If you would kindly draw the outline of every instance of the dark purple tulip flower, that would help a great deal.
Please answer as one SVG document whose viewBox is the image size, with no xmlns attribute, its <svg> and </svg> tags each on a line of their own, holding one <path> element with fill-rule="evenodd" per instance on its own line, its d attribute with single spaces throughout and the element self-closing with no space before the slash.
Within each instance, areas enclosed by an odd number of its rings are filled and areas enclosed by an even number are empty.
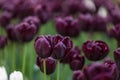
<svg viewBox="0 0 120 80">
<path fill-rule="evenodd" d="M 109 69 L 109 74 L 111 74 L 113 76 L 114 80 L 120 80 L 118 79 L 119 77 L 119 71 L 117 67 L 115 62 L 110 59 L 108 59 L 104 62 L 104 66 Z"/>
<path fill-rule="evenodd" d="M 37 54 L 37 55 L 42 58 L 47 58 L 47 57 L 51 56 L 52 50 L 51 42 L 49 41 L 47 37 L 49 36 L 41 36 L 39 37 L 35 40 L 34 46 Z"/>
<path fill-rule="evenodd" d="M 51 57 L 47 57 L 49 58 L 46 58 L 45 65 L 46 63 L 46 74 L 49 75 L 53 73 L 54 73 L 54 72 L 56 68 L 56 60 Z M 43 61 L 44 60 L 39 57 L 37 57 L 37 64 L 40 68 L 41 71 L 44 72 Z"/>
<path fill-rule="evenodd" d="M 87 41 L 84 43 L 83 44 L 82 49 L 85 55 L 89 60 L 94 61 L 100 60 L 104 58 L 108 55 L 109 51 L 109 47 L 108 46 L 105 42 L 101 41 L 97 40 L 99 41 L 89 41 L 91 40 Z"/>
<path fill-rule="evenodd" d="M 94 29 L 94 24 L 95 26 L 94 22 L 95 24 L 95 19 L 93 15 L 91 14 L 80 14 L 79 16 L 79 20 L 81 27 L 82 30 L 85 31 L 93 31 Z"/>
<path fill-rule="evenodd" d="M 62 18 L 60 17 L 56 18 L 55 27 L 58 33 L 59 33 L 64 36 L 77 37 L 79 35 L 80 31 L 80 27 L 77 19 L 75 19 L 71 16 L 66 16 L 68 17 Z"/>
<path fill-rule="evenodd" d="M 77 47 L 79 46 L 76 46 L 74 47 L 70 50 L 67 51 L 65 56 L 64 57 L 61 61 L 63 63 L 70 63 L 71 62 L 74 55 L 81 55 L 81 52 L 79 48 Z"/>
<path fill-rule="evenodd" d="M 2 27 L 6 27 L 10 22 L 10 21 L 12 18 L 12 13 L 8 12 L 9 11 L 4 11 L 0 16 L 0 24 Z"/>
<path fill-rule="evenodd" d="M 88 80 L 93 80 L 94 77 L 100 74 L 106 74 L 107 73 L 108 74 L 109 73 L 109 69 L 106 67 L 105 67 L 103 63 L 95 62 L 97 63 L 93 63 L 89 65 L 84 68 L 84 73 L 87 79 Z M 111 74 L 111 76 L 112 76 L 112 75 Z"/>
<path fill-rule="evenodd" d="M 63 3 L 62 10 L 63 8 L 64 13 L 69 14 L 75 14 L 81 11 L 81 8 L 83 10 L 80 6 L 80 5 L 84 6 L 81 4 L 82 0 L 74 0 L 76 1 L 72 0 L 65 0 Z"/>
<path fill-rule="evenodd" d="M 7 38 L 5 36 L 1 36 L 0 34 L 0 48 L 4 48 L 7 43 Z"/>
<path fill-rule="evenodd" d="M 26 42 L 31 41 L 34 37 L 37 31 L 36 25 L 27 23 L 28 22 L 23 22 L 21 23 L 16 25 L 15 28 L 17 39 L 21 42 Z"/>
<path fill-rule="evenodd" d="M 120 48 L 119 48 L 115 50 L 114 53 L 114 58 L 117 66 L 120 71 Z"/>
<path fill-rule="evenodd" d="M 112 37 L 116 39 L 118 43 L 118 48 L 120 45 L 120 36 L 119 38 L 120 34 L 120 24 L 116 24 L 118 25 L 114 25 L 116 26 L 114 27 L 111 29 L 110 29 L 109 33 L 108 33 L 110 37 Z"/>
<path fill-rule="evenodd" d="M 27 23 L 36 25 L 37 29 L 37 33 L 40 27 L 41 23 L 38 17 L 34 16 L 29 16 L 25 18 L 24 18 L 23 22 L 27 22 Z"/>
<path fill-rule="evenodd" d="M 17 41 L 17 38 L 15 29 L 15 25 L 8 25 L 6 28 L 7 36 L 10 40 L 15 41 Z"/>
<path fill-rule="evenodd" d="M 24 18 L 23 22 L 26 22 L 30 24 L 34 24 L 38 27 L 39 27 L 41 23 L 38 17 L 34 16 L 29 16 L 25 18 Z"/>
<path fill-rule="evenodd" d="M 113 24 L 117 25 L 118 23 L 119 25 L 120 19 L 120 10 L 118 9 L 112 9 L 110 13 L 112 20 Z"/>
<path fill-rule="evenodd" d="M 36 16 L 38 16 L 38 17 L 43 25 L 45 23 L 48 21 L 49 17 L 49 12 L 47 10 L 47 6 L 45 5 L 41 5 L 43 4 L 39 5 L 36 6 L 34 11 Z"/>
<path fill-rule="evenodd" d="M 66 54 L 67 51 L 71 49 L 73 45 L 71 39 L 68 37 L 64 37 L 61 39 L 60 35 L 55 36 L 53 38 L 53 42 L 56 42 L 53 47 L 52 57 L 56 59 L 62 60 Z"/>
<path fill-rule="evenodd" d="M 76 71 L 74 70 L 79 70 L 83 68 L 85 61 L 85 60 L 84 56 L 80 55 L 75 55 L 72 57 L 72 61 L 69 63 L 71 70 Z"/>
<path fill-rule="evenodd" d="M 73 73 L 72 80 L 86 80 L 86 78 L 83 72 L 79 70 L 78 71 L 74 71 Z"/>
<path fill-rule="evenodd" d="M 104 74 L 100 74 L 94 77 L 92 80 L 116 80 L 114 79 L 113 78 L 109 73 L 102 73 Z"/>
<path fill-rule="evenodd" d="M 36 6 L 33 1 L 29 0 L 20 0 L 21 2 L 17 5 L 15 9 L 16 9 L 17 17 L 21 18 L 22 19 L 26 17 L 27 16 L 34 15 L 34 7 Z"/>
</svg>

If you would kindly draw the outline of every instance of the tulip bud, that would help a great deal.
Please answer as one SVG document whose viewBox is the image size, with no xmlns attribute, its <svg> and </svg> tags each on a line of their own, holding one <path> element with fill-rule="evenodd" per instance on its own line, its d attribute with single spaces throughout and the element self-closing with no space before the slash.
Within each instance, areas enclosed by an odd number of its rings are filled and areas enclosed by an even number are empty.
<svg viewBox="0 0 120 80">
<path fill-rule="evenodd" d="M 84 56 L 76 54 L 76 56 L 75 54 L 72 58 L 72 61 L 69 63 L 70 67 L 73 71 L 82 69 L 84 65 L 85 61 L 85 60 Z"/>
<path fill-rule="evenodd" d="M 120 48 L 119 48 L 115 50 L 114 53 L 114 58 L 117 66 L 120 71 Z"/>
<path fill-rule="evenodd" d="M 66 47 L 62 42 L 58 42 L 54 47 L 53 49 L 52 56 L 53 57 L 56 59 L 62 59 L 64 57 L 66 49 Z"/>
<path fill-rule="evenodd" d="M 80 31 L 80 27 L 78 23 L 78 20 L 73 19 L 73 17 L 69 16 L 68 17 L 62 18 L 57 18 L 56 20 L 56 24 L 55 22 L 56 26 L 56 30 L 59 31 L 57 32 L 64 36 L 77 37 L 79 35 Z"/>
<path fill-rule="evenodd" d="M 25 22 L 24 22 L 22 23 L 21 23 L 15 26 L 16 35 L 18 40 L 22 42 L 24 42 L 31 41 L 35 35 L 37 30 L 36 31 L 36 26 L 33 24 L 29 24 Z"/>
<path fill-rule="evenodd" d="M 72 80 L 86 80 L 85 76 L 83 72 L 78 70 L 79 71 L 74 71 L 73 74 Z"/>
<path fill-rule="evenodd" d="M 49 75 L 53 73 L 55 71 L 56 67 L 56 60 L 51 57 L 47 57 L 49 58 L 46 58 L 45 62 L 46 66 L 46 74 Z M 44 72 L 43 59 L 42 59 L 39 57 L 37 57 L 37 64 L 40 68 L 41 71 Z"/>
<path fill-rule="evenodd" d="M 41 36 L 39 37 L 35 40 L 35 44 L 34 44 L 37 55 L 42 58 L 46 58 L 50 56 L 51 56 L 52 51 L 51 53 L 52 48 L 51 44 L 47 39 L 45 36 Z"/>
</svg>

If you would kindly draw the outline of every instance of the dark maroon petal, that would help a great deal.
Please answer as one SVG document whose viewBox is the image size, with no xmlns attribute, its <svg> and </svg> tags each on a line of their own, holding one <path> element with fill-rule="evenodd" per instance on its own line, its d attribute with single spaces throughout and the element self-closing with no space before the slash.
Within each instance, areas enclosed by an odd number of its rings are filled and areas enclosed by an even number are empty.
<svg viewBox="0 0 120 80">
<path fill-rule="evenodd" d="M 40 37 L 40 38 L 35 41 L 35 46 L 34 44 L 37 55 L 41 57 L 41 58 L 45 58 L 51 56 L 51 52 L 52 48 L 48 40 L 43 36 Z"/>
<path fill-rule="evenodd" d="M 86 80 L 85 76 L 83 72 L 78 70 L 79 71 L 74 71 L 73 74 L 72 80 Z"/>
<path fill-rule="evenodd" d="M 24 42 L 31 41 L 34 37 L 37 31 L 36 26 L 33 24 L 31 24 L 31 25 L 25 22 L 24 22 L 22 23 L 21 23 L 15 26 L 16 35 L 18 40 L 22 42 Z"/>
<path fill-rule="evenodd" d="M 105 73 L 109 73 L 110 72 L 108 68 L 103 65 L 105 64 L 98 62 L 94 63 L 93 63 L 89 65 L 84 68 L 84 73 L 87 79 L 88 80 L 93 80 L 94 77 L 100 74 Z"/>
<path fill-rule="evenodd" d="M 65 37 L 62 41 L 66 46 L 67 50 L 70 50 L 73 46 L 73 44 L 70 38 L 69 37 Z"/>
<path fill-rule="evenodd" d="M 104 62 L 104 66 L 109 69 L 109 74 L 111 74 L 113 76 L 114 80 L 118 80 L 119 76 L 119 71 L 115 63 L 115 62 L 110 59 L 108 59 Z"/>
<path fill-rule="evenodd" d="M 64 18 L 58 17 L 57 19 L 56 17 L 55 26 L 55 27 L 59 34 L 63 35 L 64 36 L 77 37 L 78 36 L 80 32 L 80 28 L 78 20 L 74 19 L 72 18 L 74 17 L 68 16 Z"/>
<path fill-rule="evenodd" d="M 49 57 L 45 59 L 46 61 L 45 60 L 46 66 L 46 74 L 49 75 L 53 73 L 54 73 L 54 72 L 56 68 L 56 60 L 51 57 Z M 41 71 L 44 72 L 43 59 L 39 58 L 37 60 L 37 64 L 40 68 Z"/>
<path fill-rule="evenodd" d="M 86 57 L 90 60 L 95 61 L 100 60 L 104 58 L 108 55 L 109 51 L 109 48 L 105 42 L 101 41 L 87 41 L 83 44 L 82 49 Z"/>
<path fill-rule="evenodd" d="M 92 80 L 114 80 L 116 79 L 112 79 L 114 78 L 108 73 L 105 74 L 105 73 L 101 74 L 100 74 L 94 77 Z"/>
<path fill-rule="evenodd" d="M 7 43 L 7 38 L 5 36 L 1 36 L 0 34 L 0 48 L 4 48 Z"/>
<path fill-rule="evenodd" d="M 120 48 L 119 48 L 115 50 L 114 53 L 114 58 L 117 66 L 120 71 Z"/>
<path fill-rule="evenodd" d="M 7 35 L 9 39 L 13 41 L 17 41 L 17 38 L 15 29 L 15 25 L 8 25 L 6 28 Z"/>
<path fill-rule="evenodd" d="M 78 46 L 73 47 L 70 51 L 67 51 L 65 56 L 64 57 L 61 61 L 63 63 L 70 63 L 72 60 L 73 56 L 77 54 L 78 55 L 82 54 L 81 53 L 80 48 L 79 50 Z"/>
<path fill-rule="evenodd" d="M 53 58 L 58 59 L 62 59 L 64 57 L 66 49 L 66 46 L 61 42 L 59 42 L 54 46 L 52 54 Z"/>
<path fill-rule="evenodd" d="M 85 61 L 85 60 L 84 56 L 82 56 L 77 54 L 72 57 L 72 61 L 69 63 L 70 67 L 73 71 L 82 69 L 84 65 Z"/>
</svg>

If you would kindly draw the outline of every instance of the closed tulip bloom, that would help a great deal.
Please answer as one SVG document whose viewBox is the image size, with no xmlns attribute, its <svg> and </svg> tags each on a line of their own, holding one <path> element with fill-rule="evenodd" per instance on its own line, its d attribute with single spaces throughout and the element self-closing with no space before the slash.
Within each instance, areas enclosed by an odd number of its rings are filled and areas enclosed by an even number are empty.
<svg viewBox="0 0 120 80">
<path fill-rule="evenodd" d="M 9 11 L 4 11 L 0 16 L 0 26 L 5 27 L 9 24 L 11 19 L 12 19 L 12 13 L 8 12 Z"/>
<path fill-rule="evenodd" d="M 117 66 L 120 71 L 120 48 L 119 48 L 115 50 L 114 53 L 114 58 Z"/>
<path fill-rule="evenodd" d="M 8 39 L 9 39 L 13 41 L 17 41 L 17 38 L 15 29 L 15 25 L 8 25 L 6 28 L 7 35 Z"/>
<path fill-rule="evenodd" d="M 49 17 L 49 13 L 47 9 L 47 6 L 42 4 L 38 5 L 37 5 L 34 10 L 36 17 L 37 15 L 40 20 L 42 24 L 44 24 L 48 21 Z"/>
<path fill-rule="evenodd" d="M 24 22 L 26 22 L 30 24 L 35 24 L 37 28 L 37 30 L 38 30 L 41 23 L 38 17 L 34 16 L 30 16 L 26 17 L 23 21 Z"/>
<path fill-rule="evenodd" d="M 79 35 L 80 31 L 80 27 L 77 19 L 72 18 L 74 17 L 69 16 L 68 17 L 62 18 L 60 17 L 56 18 L 55 27 L 58 33 L 59 33 L 64 36 L 77 37 Z"/>
<path fill-rule="evenodd" d="M 100 74 L 105 74 L 103 73 L 108 74 L 109 74 L 109 69 L 106 67 L 105 67 L 103 63 L 97 62 L 95 63 L 93 63 L 89 65 L 84 68 L 84 73 L 87 79 L 88 80 L 93 80 L 94 77 Z M 112 76 L 112 75 L 111 74 L 111 76 Z"/>
<path fill-rule="evenodd" d="M 51 57 L 47 57 L 49 58 L 46 58 L 45 65 L 46 63 L 46 74 L 49 75 L 53 73 L 54 73 L 54 72 L 56 68 L 56 60 Z M 44 72 L 43 61 L 43 59 L 39 57 L 37 57 L 37 64 L 40 68 L 41 71 Z"/>
<path fill-rule="evenodd" d="M 74 55 L 80 55 L 81 53 L 80 48 L 79 50 L 78 46 L 73 47 L 71 50 L 69 50 L 67 51 L 65 56 L 64 57 L 61 61 L 63 63 L 70 63 L 71 62 Z"/>
<path fill-rule="evenodd" d="M 59 42 L 54 46 L 52 54 L 53 54 L 52 58 L 53 57 L 56 59 L 62 59 L 64 57 L 66 49 L 66 47 L 62 42 Z"/>
<path fill-rule="evenodd" d="M 14 71 L 14 72 L 10 74 L 10 79 L 8 80 L 23 80 L 23 74 L 19 71 Z"/>
<path fill-rule="evenodd" d="M 100 74 L 94 77 L 92 80 L 116 80 L 114 79 L 113 78 L 109 73 L 102 73 L 104 74 Z"/>
<path fill-rule="evenodd" d="M 79 70 L 78 71 L 74 71 L 73 73 L 72 80 L 86 80 L 86 78 L 83 72 Z"/>
<path fill-rule="evenodd" d="M 37 55 L 42 58 L 46 58 L 50 56 L 51 56 L 52 51 L 52 47 L 51 44 L 47 38 L 46 37 L 48 36 L 41 36 L 39 37 L 35 40 L 34 46 L 37 54 Z"/>
<path fill-rule="evenodd" d="M 4 48 L 7 43 L 7 38 L 5 36 L 1 36 L 0 34 L 0 48 Z"/>
<path fill-rule="evenodd" d="M 74 70 L 79 70 L 83 68 L 85 61 L 85 60 L 84 56 L 76 54 L 76 56 L 75 54 L 72 58 L 72 61 L 69 63 L 71 70 L 76 71 Z"/>
<path fill-rule="evenodd" d="M 27 22 L 23 22 L 21 23 L 16 25 L 15 28 L 17 39 L 21 42 L 26 42 L 31 41 L 34 37 L 37 31 L 37 29 L 35 25 L 33 24 L 28 24 Z"/>
<path fill-rule="evenodd" d="M 83 44 L 82 49 L 85 55 L 89 60 L 94 61 L 100 60 L 104 58 L 108 55 L 109 51 L 109 47 L 108 46 L 105 42 L 101 41 L 89 41 L 91 40 L 87 41 L 84 43 Z"/>
<path fill-rule="evenodd" d="M 0 80 L 8 80 L 8 78 L 7 73 L 5 67 L 0 67 Z"/>
<path fill-rule="evenodd" d="M 106 59 L 108 60 L 105 60 L 103 64 L 104 64 L 105 67 L 109 69 L 109 74 L 111 74 L 114 79 L 115 80 L 120 80 L 118 79 L 119 77 L 119 71 L 115 62 L 110 59 Z"/>
<path fill-rule="evenodd" d="M 71 39 L 68 37 L 61 37 L 59 35 L 55 36 L 54 35 L 53 43 L 55 41 L 58 43 L 54 44 L 52 53 L 52 57 L 56 59 L 62 60 L 67 53 L 67 51 L 69 51 L 72 47 L 73 45 Z"/>
</svg>

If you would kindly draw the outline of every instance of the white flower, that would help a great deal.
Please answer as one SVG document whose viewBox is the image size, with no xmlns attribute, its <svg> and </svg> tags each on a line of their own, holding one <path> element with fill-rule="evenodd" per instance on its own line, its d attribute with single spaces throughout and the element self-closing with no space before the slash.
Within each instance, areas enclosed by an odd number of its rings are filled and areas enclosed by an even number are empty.
<svg viewBox="0 0 120 80">
<path fill-rule="evenodd" d="M 100 7 L 98 13 L 98 15 L 104 18 L 106 18 L 108 13 L 106 8 L 104 7 Z"/>
<path fill-rule="evenodd" d="M 19 71 L 14 71 L 14 72 L 10 74 L 10 79 L 8 80 L 23 80 L 23 76 L 21 72 Z"/>
<path fill-rule="evenodd" d="M 91 0 L 83 0 L 83 5 L 84 3 L 85 7 L 93 11 L 96 11 L 96 7 L 94 2 Z"/>
<path fill-rule="evenodd" d="M 7 73 L 5 67 L 0 67 L 0 80 L 8 80 L 8 78 Z"/>
</svg>

